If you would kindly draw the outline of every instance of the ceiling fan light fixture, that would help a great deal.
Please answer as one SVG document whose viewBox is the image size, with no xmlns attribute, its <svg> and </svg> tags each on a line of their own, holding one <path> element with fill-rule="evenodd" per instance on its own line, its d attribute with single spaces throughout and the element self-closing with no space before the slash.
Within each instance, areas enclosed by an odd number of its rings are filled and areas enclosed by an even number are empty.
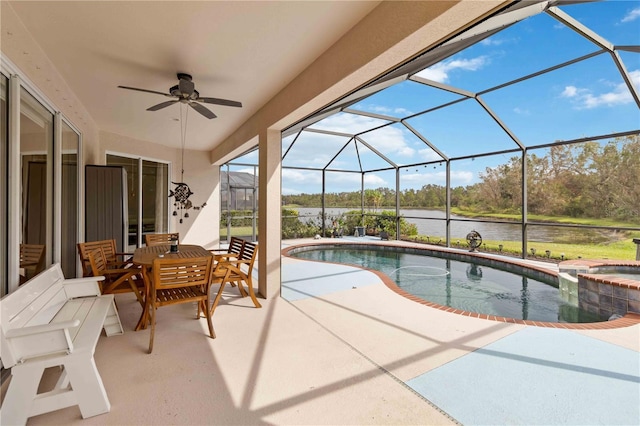
<svg viewBox="0 0 640 426">
<path fill-rule="evenodd" d="M 209 119 L 217 118 L 215 114 L 203 105 L 201 103 L 211 104 L 215 105 L 237 107 L 242 107 L 241 102 L 230 100 L 217 98 L 207 97 L 200 98 L 199 92 L 195 88 L 191 74 L 179 73 L 177 75 L 179 81 L 178 85 L 174 85 L 169 89 L 169 93 L 165 93 L 156 91 L 125 86 L 118 86 L 119 88 L 161 95 L 175 99 L 171 101 L 166 101 L 156 105 L 147 108 L 148 111 L 156 111 L 165 108 L 178 102 L 188 104 L 199 113 L 203 116 Z"/>
</svg>

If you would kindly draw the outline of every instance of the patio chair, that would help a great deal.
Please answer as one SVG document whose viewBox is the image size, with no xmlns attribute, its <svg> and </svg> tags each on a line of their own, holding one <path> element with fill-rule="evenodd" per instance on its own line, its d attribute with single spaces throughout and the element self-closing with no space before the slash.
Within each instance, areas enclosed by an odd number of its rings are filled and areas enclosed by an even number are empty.
<svg viewBox="0 0 640 426">
<path fill-rule="evenodd" d="M 24 275 L 20 275 L 20 284 L 22 284 L 35 276 L 44 270 L 45 264 L 45 245 L 25 244 L 20 244 L 20 257 L 19 262 L 20 266 L 24 271 Z"/>
<path fill-rule="evenodd" d="M 231 237 L 228 248 L 226 249 L 213 249 L 209 250 L 214 254 L 214 259 L 218 262 L 222 261 L 235 260 L 239 259 L 244 246 L 245 240 L 241 238 L 237 237 Z M 235 287 L 237 284 L 234 282 L 229 283 Z"/>
<path fill-rule="evenodd" d="M 104 276 L 105 280 L 100 282 L 102 294 L 115 294 L 120 293 L 133 292 L 143 308 L 145 304 L 144 298 L 145 290 L 144 283 L 140 269 L 136 267 L 124 268 L 110 268 L 102 248 L 98 248 L 88 253 L 91 270 L 93 276 Z"/>
<path fill-rule="evenodd" d="M 247 293 L 243 286 L 243 282 L 247 285 L 249 294 L 256 308 L 262 307 L 255 295 L 252 280 L 252 273 L 254 264 L 258 250 L 258 244 L 248 242 L 244 242 L 243 247 L 238 259 L 229 258 L 218 262 L 213 274 L 213 279 L 215 280 L 225 275 L 227 278 L 221 282 L 211 310 L 212 314 L 221 299 L 225 284 L 236 282 L 242 297 L 246 297 Z"/>
<path fill-rule="evenodd" d="M 152 269 L 149 312 L 151 327 L 149 347 L 149 354 L 153 349 L 156 320 L 156 312 L 158 308 L 176 304 L 197 302 L 197 314 L 196 318 L 200 318 L 200 313 L 204 312 L 207 319 L 210 337 L 216 338 L 211 319 L 209 292 L 211 279 L 213 256 L 191 258 L 154 258 Z"/>
<path fill-rule="evenodd" d="M 132 262 L 131 262 L 133 254 L 131 253 L 121 253 L 117 252 L 115 239 L 108 239 L 89 242 L 78 243 L 77 245 L 79 257 L 81 261 L 83 270 L 83 276 L 85 277 L 93 275 L 89 257 L 89 253 L 97 249 L 102 249 L 106 261 L 109 268 L 121 269 L 125 268 L 129 268 L 133 266 Z"/>
<path fill-rule="evenodd" d="M 147 246 L 152 246 L 166 244 L 170 244 L 171 240 L 175 238 L 179 240 L 179 233 L 160 233 L 158 234 L 145 234 L 145 242 Z"/>
<path fill-rule="evenodd" d="M 231 237 L 228 248 L 226 249 L 211 249 L 210 251 L 213 253 L 216 260 L 237 259 L 240 255 L 244 246 L 245 240 L 238 237 Z"/>
</svg>

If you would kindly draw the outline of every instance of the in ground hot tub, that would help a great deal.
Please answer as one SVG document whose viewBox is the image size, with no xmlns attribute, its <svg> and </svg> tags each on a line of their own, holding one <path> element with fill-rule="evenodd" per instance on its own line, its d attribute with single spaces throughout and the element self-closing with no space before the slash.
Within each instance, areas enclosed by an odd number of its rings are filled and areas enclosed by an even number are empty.
<svg viewBox="0 0 640 426">
<path fill-rule="evenodd" d="M 599 315 L 600 317 L 623 316 L 628 313 L 640 314 L 640 261 L 625 262 L 605 260 L 574 260 L 560 263 L 559 267 L 560 277 L 560 287 L 566 286 L 567 291 L 571 292 L 576 288 L 578 303 L 580 308 Z"/>
</svg>

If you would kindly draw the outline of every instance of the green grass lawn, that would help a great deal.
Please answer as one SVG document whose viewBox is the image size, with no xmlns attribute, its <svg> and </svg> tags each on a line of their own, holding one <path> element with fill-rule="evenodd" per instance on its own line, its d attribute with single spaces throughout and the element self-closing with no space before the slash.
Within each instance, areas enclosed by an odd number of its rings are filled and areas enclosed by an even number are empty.
<svg viewBox="0 0 640 426">
<path fill-rule="evenodd" d="M 595 244 L 591 245 L 579 244 L 536 242 L 529 242 L 527 257 L 532 258 L 548 259 L 557 261 L 582 258 L 585 259 L 604 259 L 635 260 L 636 252 L 636 245 L 630 237 L 610 244 Z M 520 257 L 522 248 L 520 241 L 499 241 L 485 240 L 478 251 L 499 252 L 515 255 Z M 420 236 L 416 236 L 417 241 L 426 242 L 433 242 L 444 241 L 444 238 L 440 238 L 431 236 L 429 240 Z M 460 248 L 468 248 L 466 241 L 461 241 Z M 535 249 L 535 256 L 532 256 L 531 248 Z M 550 253 L 548 257 L 546 253 L 548 249 Z M 414 237 L 409 237 L 410 240 L 414 240 Z M 503 245 L 501 251 L 499 245 Z M 457 247 L 454 242 L 453 247 Z"/>
<path fill-rule="evenodd" d="M 245 226 L 243 227 L 232 227 L 231 230 L 231 236 L 251 236 L 254 229 L 250 226 Z M 225 226 L 224 228 L 220 228 L 220 237 L 227 237 L 227 229 Z"/>
</svg>

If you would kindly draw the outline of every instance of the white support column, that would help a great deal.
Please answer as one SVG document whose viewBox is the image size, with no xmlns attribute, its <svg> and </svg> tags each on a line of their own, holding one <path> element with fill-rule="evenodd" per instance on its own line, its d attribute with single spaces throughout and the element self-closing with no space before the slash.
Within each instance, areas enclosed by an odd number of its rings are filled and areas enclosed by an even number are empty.
<svg viewBox="0 0 640 426">
<path fill-rule="evenodd" d="M 60 112 L 56 112 L 54 117 L 53 158 L 53 191 L 52 195 L 53 199 L 53 234 L 52 257 L 52 263 L 61 263 L 62 219 L 60 216 L 62 211 L 62 167 L 63 163 L 62 158 L 63 145 L 62 138 L 62 117 Z"/>
<path fill-rule="evenodd" d="M 282 144 L 280 131 L 274 130 L 263 130 L 259 136 L 259 212 L 258 237 L 260 250 L 258 254 L 258 282 L 259 294 L 263 297 L 280 296 L 281 276 L 281 173 Z"/>
<path fill-rule="evenodd" d="M 221 218 L 221 191 L 220 170 L 220 166 L 214 166 L 216 170 L 209 178 L 209 184 L 214 187 L 207 202 L 207 206 L 204 208 L 211 209 L 205 213 L 212 215 L 208 217 L 210 218 L 212 224 L 220 224 Z M 219 248 L 220 240 L 220 226 L 211 226 L 207 232 L 211 233 L 207 236 L 210 238 L 210 242 L 207 246 L 207 248 Z"/>
<path fill-rule="evenodd" d="M 9 146 L 8 155 L 8 223 L 7 236 L 8 242 L 7 246 L 8 254 L 8 292 L 10 293 L 18 289 L 19 282 L 19 253 L 21 238 L 21 229 L 22 225 L 21 216 L 21 202 L 22 198 L 21 185 L 20 129 L 20 81 L 18 75 L 11 75 L 9 82 L 9 103 L 8 142 Z"/>
</svg>

